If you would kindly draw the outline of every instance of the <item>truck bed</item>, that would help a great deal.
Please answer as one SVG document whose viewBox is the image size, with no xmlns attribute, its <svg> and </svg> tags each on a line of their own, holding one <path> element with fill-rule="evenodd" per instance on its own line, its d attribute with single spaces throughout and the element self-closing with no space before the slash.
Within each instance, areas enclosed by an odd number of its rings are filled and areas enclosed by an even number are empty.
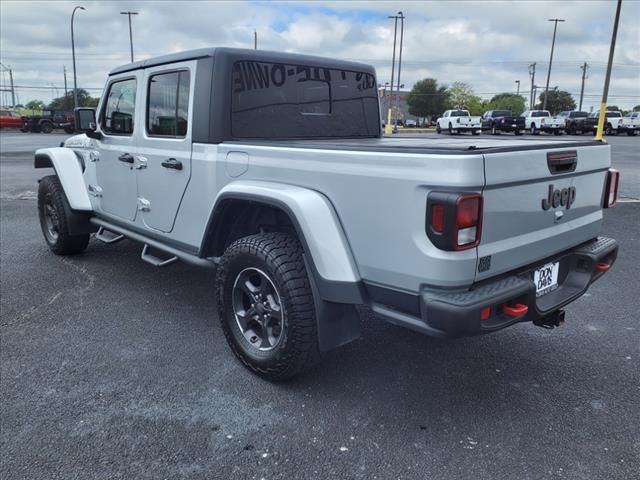
<svg viewBox="0 0 640 480">
<path fill-rule="evenodd" d="M 557 148 L 572 148 L 584 146 L 607 145 L 598 141 L 590 140 L 562 140 L 523 138 L 471 138 L 467 137 L 455 138 L 438 138 L 422 137 L 414 138 L 406 136 L 399 137 L 384 137 L 380 138 L 309 140 L 267 140 L 243 141 L 239 142 L 231 141 L 223 142 L 227 144 L 235 144 L 290 148 L 360 151 L 383 151 L 387 153 L 444 154 L 479 153 L 479 151 L 495 153 L 509 151 L 518 151 Z"/>
</svg>

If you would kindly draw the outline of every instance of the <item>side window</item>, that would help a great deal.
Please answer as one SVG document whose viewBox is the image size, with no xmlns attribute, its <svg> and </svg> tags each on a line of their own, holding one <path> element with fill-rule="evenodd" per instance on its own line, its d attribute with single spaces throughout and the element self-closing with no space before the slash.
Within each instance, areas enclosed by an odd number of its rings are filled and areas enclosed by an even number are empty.
<svg viewBox="0 0 640 480">
<path fill-rule="evenodd" d="M 110 85 L 105 107 L 104 107 L 101 127 L 104 132 L 109 134 L 124 135 L 132 135 L 134 127 L 136 91 L 136 79 L 126 79 L 128 80 L 116 81 Z"/>
<path fill-rule="evenodd" d="M 190 75 L 189 71 L 178 71 L 153 75 L 149 78 L 146 124 L 147 133 L 152 136 L 157 136 L 177 138 L 185 137 L 187 130 L 188 123 L 189 91 Z"/>
</svg>

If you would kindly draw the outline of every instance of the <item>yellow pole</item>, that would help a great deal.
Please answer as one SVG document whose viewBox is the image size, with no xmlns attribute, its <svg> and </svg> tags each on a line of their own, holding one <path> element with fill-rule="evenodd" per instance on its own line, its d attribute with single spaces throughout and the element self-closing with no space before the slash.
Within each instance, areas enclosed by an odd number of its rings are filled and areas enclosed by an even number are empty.
<svg viewBox="0 0 640 480">
<path fill-rule="evenodd" d="M 393 132 L 393 127 L 391 124 L 391 119 L 392 115 L 391 108 L 389 108 L 388 111 L 387 117 L 387 121 L 385 127 L 385 134 L 391 135 Z"/>
<path fill-rule="evenodd" d="M 603 132 L 606 115 L 606 107 L 607 103 L 609 86 L 611 74 L 618 28 L 622 0 L 618 0 L 617 4 L 611 41 L 608 61 L 606 73 L 599 119 L 597 132 L 594 140 L 596 140 L 604 142 L 603 138 Z"/>
<path fill-rule="evenodd" d="M 603 134 L 604 126 L 606 118 L 606 111 L 607 103 L 602 101 L 599 115 L 598 126 L 595 138 L 595 140 L 600 141 L 606 143 L 606 142 L 603 138 Z"/>
</svg>

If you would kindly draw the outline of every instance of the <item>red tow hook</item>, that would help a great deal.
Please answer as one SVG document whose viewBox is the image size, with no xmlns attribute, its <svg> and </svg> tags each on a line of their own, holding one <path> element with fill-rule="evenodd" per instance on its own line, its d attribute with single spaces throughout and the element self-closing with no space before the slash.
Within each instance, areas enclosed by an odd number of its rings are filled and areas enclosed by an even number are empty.
<svg viewBox="0 0 640 480">
<path fill-rule="evenodd" d="M 598 262 L 595 267 L 595 270 L 599 272 L 605 272 L 609 270 L 611 266 L 610 264 L 603 262 Z"/>
<path fill-rule="evenodd" d="M 513 306 L 504 305 L 502 309 L 504 314 L 514 317 L 524 316 L 528 311 L 528 306 L 521 304 L 517 304 Z"/>
</svg>

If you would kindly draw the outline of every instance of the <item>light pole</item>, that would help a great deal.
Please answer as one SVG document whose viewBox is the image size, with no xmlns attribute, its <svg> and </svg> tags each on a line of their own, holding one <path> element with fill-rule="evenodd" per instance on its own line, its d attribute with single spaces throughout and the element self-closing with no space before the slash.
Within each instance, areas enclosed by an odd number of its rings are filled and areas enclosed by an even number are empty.
<svg viewBox="0 0 640 480">
<path fill-rule="evenodd" d="M 393 128 L 391 125 L 391 120 L 392 112 L 391 105 L 393 105 L 393 91 L 395 68 L 396 40 L 397 40 L 397 24 L 398 16 L 388 16 L 389 19 L 393 18 L 395 22 L 394 25 L 394 35 L 393 52 L 392 61 L 391 80 L 390 84 L 391 88 L 391 94 L 390 105 L 388 109 L 387 118 L 387 122 L 385 128 L 385 133 L 389 134 L 393 132 Z"/>
<path fill-rule="evenodd" d="M 120 12 L 120 14 L 127 15 L 128 15 L 129 30 L 130 38 L 130 51 L 131 63 L 135 62 L 134 61 L 133 45 L 132 36 L 132 29 L 131 16 L 134 15 L 138 15 L 138 12 L 127 11 L 125 12 Z"/>
<path fill-rule="evenodd" d="M 401 71 L 402 53 L 403 45 L 404 16 L 402 11 L 398 11 L 398 16 L 401 21 L 400 43 L 399 50 L 398 73 L 398 83 L 396 101 L 396 119 L 394 127 L 394 131 L 397 132 L 398 114 L 400 110 L 400 93 L 401 83 L 400 79 Z"/>
<path fill-rule="evenodd" d="M 74 17 L 76 10 L 80 9 L 81 10 L 85 10 L 85 8 L 81 6 L 76 6 L 73 10 L 71 18 L 71 32 L 72 54 L 73 67 L 74 87 L 74 108 L 78 108 L 77 84 L 76 66 L 75 55 L 74 32 Z"/>
<path fill-rule="evenodd" d="M 520 85 L 520 80 L 516 80 L 515 82 L 517 85 L 517 90 L 516 95 L 519 95 Z"/>
<path fill-rule="evenodd" d="M 612 35 L 611 39 L 609 55 L 601 105 L 598 126 L 595 138 L 595 140 L 603 141 L 602 135 L 605 121 L 609 86 L 616 41 L 622 0 L 618 0 L 616 10 Z"/>
<path fill-rule="evenodd" d="M 565 22 L 564 19 L 553 18 L 555 19 L 548 19 L 548 21 L 554 22 L 554 28 L 550 58 L 548 69 L 546 84 L 545 91 L 545 96 L 543 104 L 543 110 L 546 110 L 547 101 L 551 69 L 552 65 L 553 55 L 556 36 L 557 26 L 558 22 Z"/>
</svg>

